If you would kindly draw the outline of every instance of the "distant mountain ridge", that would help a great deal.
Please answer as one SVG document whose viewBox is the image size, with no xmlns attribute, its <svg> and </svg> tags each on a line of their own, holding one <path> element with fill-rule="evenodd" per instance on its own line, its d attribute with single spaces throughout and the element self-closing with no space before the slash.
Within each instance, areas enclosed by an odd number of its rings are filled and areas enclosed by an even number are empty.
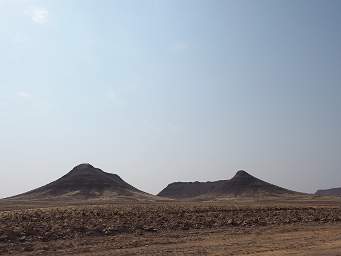
<svg viewBox="0 0 341 256">
<path fill-rule="evenodd" d="M 315 194 L 317 195 L 334 196 L 341 196 L 341 187 L 337 188 L 325 189 L 317 190 Z"/>
<path fill-rule="evenodd" d="M 211 196 L 251 196 L 271 195 L 275 196 L 287 194 L 301 194 L 298 192 L 292 191 L 269 183 L 261 180 L 251 175 L 245 171 L 242 170 L 237 172 L 233 178 L 229 180 L 222 180 L 210 182 L 176 182 L 170 184 L 158 194 L 158 196 L 167 197 L 176 199 L 189 198 Z"/>
<path fill-rule="evenodd" d="M 100 169 L 96 168 L 89 164 L 80 164 L 72 169 L 72 170 L 62 177 L 46 185 L 28 192 L 9 198 L 12 199 L 56 199 L 60 198 L 81 199 L 112 198 L 120 196 L 127 197 L 131 197 L 146 198 L 155 197 L 137 189 L 123 180 L 118 175 L 104 172 Z"/>
</svg>

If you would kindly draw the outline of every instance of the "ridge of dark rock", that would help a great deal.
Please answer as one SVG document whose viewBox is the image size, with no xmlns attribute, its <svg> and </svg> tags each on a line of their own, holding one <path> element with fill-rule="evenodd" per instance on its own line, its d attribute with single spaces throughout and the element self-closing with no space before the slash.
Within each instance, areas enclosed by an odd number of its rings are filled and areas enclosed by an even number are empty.
<svg viewBox="0 0 341 256">
<path fill-rule="evenodd" d="M 298 192 L 292 191 L 269 183 L 259 179 L 253 176 L 246 171 L 240 170 L 229 180 L 223 180 L 208 182 L 176 182 L 170 184 L 157 195 L 159 196 L 182 199 L 180 198 L 206 197 L 229 196 L 249 196 L 251 197 L 265 195 L 271 195 L 276 196 L 286 194 L 298 194 Z"/>
<path fill-rule="evenodd" d="M 332 196 L 341 196 L 341 187 L 337 187 L 339 188 L 323 189 L 317 190 L 315 194 L 317 195 Z"/>
</svg>

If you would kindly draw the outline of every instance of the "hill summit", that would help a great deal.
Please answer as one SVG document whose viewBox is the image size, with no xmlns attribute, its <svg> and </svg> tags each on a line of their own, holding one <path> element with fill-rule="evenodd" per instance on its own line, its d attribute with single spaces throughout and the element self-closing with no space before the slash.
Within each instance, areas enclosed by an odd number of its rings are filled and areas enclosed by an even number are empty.
<svg viewBox="0 0 341 256">
<path fill-rule="evenodd" d="M 135 188 L 120 178 L 118 175 L 105 172 L 89 164 L 80 164 L 72 169 L 72 170 L 62 177 L 46 185 L 28 192 L 13 197 L 10 199 L 68 199 L 91 199 L 106 198 L 129 197 L 135 197 L 139 198 L 152 197 L 152 196 Z"/>
<path fill-rule="evenodd" d="M 229 196 L 248 196 L 252 197 L 257 196 L 275 196 L 287 194 L 298 194 L 298 193 L 269 183 L 259 179 L 251 175 L 245 171 L 241 170 L 236 173 L 234 177 L 228 180 L 222 180 L 211 182 L 176 182 L 170 184 L 157 195 L 160 196 L 181 199 L 181 198 L 206 197 Z"/>
</svg>

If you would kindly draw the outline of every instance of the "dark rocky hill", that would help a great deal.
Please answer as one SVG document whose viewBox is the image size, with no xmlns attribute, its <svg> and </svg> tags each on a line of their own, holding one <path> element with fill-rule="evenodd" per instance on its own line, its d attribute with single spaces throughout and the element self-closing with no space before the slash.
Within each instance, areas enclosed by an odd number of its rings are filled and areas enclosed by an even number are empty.
<svg viewBox="0 0 341 256">
<path fill-rule="evenodd" d="M 341 188 L 331 188 L 333 189 L 317 190 L 318 191 L 314 194 L 318 195 L 333 196 L 341 196 Z"/>
<path fill-rule="evenodd" d="M 12 197 L 11 199 L 63 199 L 82 199 L 111 198 L 123 197 L 150 198 L 153 196 L 141 191 L 122 180 L 118 175 L 104 172 L 100 169 L 96 168 L 89 164 L 82 164 L 75 167 L 67 174 L 57 180 L 46 185 L 23 194 Z"/>
<path fill-rule="evenodd" d="M 170 184 L 158 194 L 158 196 L 181 199 L 182 198 L 206 197 L 227 196 L 263 196 L 267 195 L 270 196 L 274 196 L 292 194 L 299 194 L 299 193 L 277 186 L 261 180 L 255 177 L 244 171 L 238 171 L 232 179 L 228 180 L 222 180 L 211 182 L 176 182 Z"/>
</svg>

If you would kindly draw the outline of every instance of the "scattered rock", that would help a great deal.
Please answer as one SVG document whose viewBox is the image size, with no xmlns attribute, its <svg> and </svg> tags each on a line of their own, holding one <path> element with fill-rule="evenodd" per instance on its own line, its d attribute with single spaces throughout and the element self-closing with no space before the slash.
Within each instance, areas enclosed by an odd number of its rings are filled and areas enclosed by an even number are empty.
<svg viewBox="0 0 341 256">
<path fill-rule="evenodd" d="M 55 208 L 49 208 L 38 210 L 21 210 L 13 212 L 2 212 L 0 220 L 0 243 L 24 243 L 38 241 L 51 241 L 51 240 L 80 238 L 86 236 L 99 236 L 131 233 L 142 234 L 146 232 L 157 232 L 171 230 L 182 230 L 205 229 L 221 227 L 237 227 L 250 228 L 259 226 L 301 223 L 330 223 L 341 221 L 341 208 L 277 208 L 255 209 L 243 209 L 237 210 L 222 206 L 202 206 L 198 207 L 171 205 L 142 205 L 138 206 L 102 206 Z M 101 215 L 101 222 L 97 221 Z"/>
<path fill-rule="evenodd" d="M 6 242 L 7 241 L 9 237 L 6 235 L 1 235 L 0 238 L 0 242 Z"/>
</svg>

